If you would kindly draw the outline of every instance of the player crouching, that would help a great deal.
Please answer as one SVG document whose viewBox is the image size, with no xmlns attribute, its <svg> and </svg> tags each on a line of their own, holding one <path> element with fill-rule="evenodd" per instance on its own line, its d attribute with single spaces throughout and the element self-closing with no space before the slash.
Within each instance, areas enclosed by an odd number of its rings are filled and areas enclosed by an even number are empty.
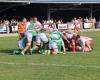
<svg viewBox="0 0 100 80">
<path fill-rule="evenodd" d="M 62 39 L 63 34 L 56 29 L 54 30 L 49 34 L 51 35 L 48 35 L 50 39 L 49 41 L 49 45 L 48 56 L 50 54 L 52 50 L 53 50 L 52 54 L 57 55 L 60 51 L 61 53 L 61 46 L 63 49 L 63 54 L 65 54 L 65 47 L 64 43 Z"/>
<path fill-rule="evenodd" d="M 68 51 L 73 51 L 75 54 L 76 50 L 76 38 L 77 34 L 72 32 L 66 31 L 64 32 L 63 33 L 63 38 L 65 45 L 66 49 L 70 50 Z"/>
<path fill-rule="evenodd" d="M 84 52 L 92 51 L 91 44 L 92 46 L 93 40 L 93 39 L 88 37 L 77 35 L 77 41 L 76 39 L 77 47 L 78 50 L 82 50 Z"/>
<path fill-rule="evenodd" d="M 19 48 L 20 49 L 15 50 L 14 53 L 15 54 L 20 54 L 25 55 L 25 52 L 29 50 L 30 50 L 31 46 L 32 38 L 32 34 L 28 32 L 26 32 L 24 37 L 22 39 L 18 40 L 17 44 Z"/>
<path fill-rule="evenodd" d="M 36 44 L 32 47 L 31 51 L 32 49 L 32 52 L 35 52 L 37 49 L 40 53 L 45 54 L 46 54 L 47 47 L 48 45 L 48 40 L 49 42 L 47 35 L 46 36 L 47 29 L 44 29 L 44 28 L 40 30 L 36 36 Z"/>
</svg>

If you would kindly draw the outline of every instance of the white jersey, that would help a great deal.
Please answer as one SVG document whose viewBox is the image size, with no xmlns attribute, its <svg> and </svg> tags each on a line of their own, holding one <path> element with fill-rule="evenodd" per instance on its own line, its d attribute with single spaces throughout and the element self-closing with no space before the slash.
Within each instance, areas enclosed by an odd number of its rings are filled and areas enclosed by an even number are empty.
<svg viewBox="0 0 100 80">
<path fill-rule="evenodd" d="M 41 29 L 42 27 L 42 25 L 38 20 L 35 24 L 34 22 L 35 29 Z"/>
<path fill-rule="evenodd" d="M 76 34 L 76 33 L 66 33 L 67 39 L 72 39 L 74 34 L 75 36 Z"/>
<path fill-rule="evenodd" d="M 84 36 L 80 36 L 80 37 L 77 41 L 77 43 L 81 45 L 81 46 L 84 45 L 86 45 L 84 44 L 88 41 L 87 40 Z"/>
</svg>

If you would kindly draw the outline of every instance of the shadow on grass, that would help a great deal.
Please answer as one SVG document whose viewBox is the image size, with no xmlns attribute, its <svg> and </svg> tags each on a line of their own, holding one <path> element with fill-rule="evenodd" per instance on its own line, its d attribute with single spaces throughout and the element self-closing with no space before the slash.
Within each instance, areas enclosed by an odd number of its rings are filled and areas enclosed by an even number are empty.
<svg viewBox="0 0 100 80">
<path fill-rule="evenodd" d="M 15 53 L 13 52 L 20 49 L 0 49 L 0 53 L 2 54 L 15 55 L 20 55 L 19 51 L 18 53 Z M 29 53 L 25 52 L 26 55 L 32 55 Z M 39 54 L 41 53 L 36 52 Z"/>
<path fill-rule="evenodd" d="M 10 54 L 13 54 L 13 51 L 16 49 L 0 49 L 0 53 L 8 54 L 12 55 Z"/>
</svg>

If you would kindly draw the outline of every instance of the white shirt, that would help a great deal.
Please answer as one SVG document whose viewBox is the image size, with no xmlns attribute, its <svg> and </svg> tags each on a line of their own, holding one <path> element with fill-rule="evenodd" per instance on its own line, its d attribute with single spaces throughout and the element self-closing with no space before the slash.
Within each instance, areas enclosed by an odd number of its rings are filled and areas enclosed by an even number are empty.
<svg viewBox="0 0 100 80">
<path fill-rule="evenodd" d="M 66 33 L 66 35 L 68 39 L 72 39 L 73 37 L 73 35 L 77 34 L 75 33 Z"/>
<path fill-rule="evenodd" d="M 84 36 L 79 36 L 81 37 L 77 40 L 77 44 L 78 42 L 82 47 L 82 45 L 86 45 L 84 44 L 88 41 L 87 40 Z"/>
<path fill-rule="evenodd" d="M 42 24 L 38 21 L 34 23 L 35 28 L 37 29 L 41 29 L 42 28 Z"/>
</svg>

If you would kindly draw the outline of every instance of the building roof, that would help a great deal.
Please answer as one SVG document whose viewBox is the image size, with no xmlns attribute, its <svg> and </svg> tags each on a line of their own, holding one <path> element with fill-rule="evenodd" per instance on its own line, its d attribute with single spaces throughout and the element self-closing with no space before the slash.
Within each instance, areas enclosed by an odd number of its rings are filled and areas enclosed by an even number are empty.
<svg viewBox="0 0 100 80">
<path fill-rule="evenodd" d="M 33 2 L 34 4 L 34 2 L 47 3 L 100 3 L 100 0 L 31 0 L 31 2 Z"/>
<path fill-rule="evenodd" d="M 21 2 L 34 3 L 100 3 L 100 0 L 0 0 L 0 2 Z"/>
</svg>

